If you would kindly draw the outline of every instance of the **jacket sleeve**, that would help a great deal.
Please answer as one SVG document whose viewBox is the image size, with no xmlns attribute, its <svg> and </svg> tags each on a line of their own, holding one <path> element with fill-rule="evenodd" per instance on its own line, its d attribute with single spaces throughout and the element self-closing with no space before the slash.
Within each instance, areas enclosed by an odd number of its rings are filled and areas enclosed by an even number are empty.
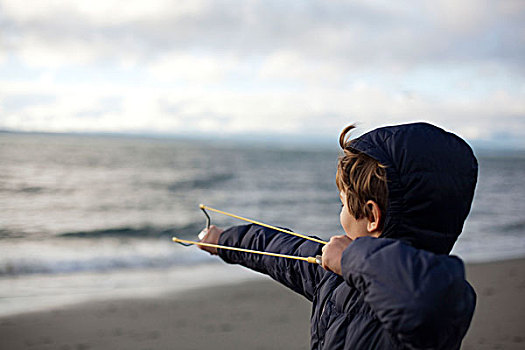
<svg viewBox="0 0 525 350">
<path fill-rule="evenodd" d="M 318 279 L 324 270 L 318 265 L 299 260 L 233 251 L 218 248 L 218 254 L 226 263 L 239 264 L 267 275 L 304 296 L 311 301 L 313 296 Z M 322 246 L 317 243 L 256 225 L 243 225 L 230 228 L 221 233 L 219 244 L 229 246 L 268 252 L 306 257 L 321 254 Z"/>
<path fill-rule="evenodd" d="M 451 349 L 459 347 L 471 321 L 476 301 L 475 292 L 465 279 L 463 262 L 458 258 L 446 255 L 438 255 L 411 247 L 398 240 L 363 237 L 352 242 L 344 252 L 341 260 L 343 277 L 348 284 L 355 287 L 363 294 L 365 302 L 369 305 L 385 328 L 391 333 L 394 338 L 409 349 Z"/>
</svg>

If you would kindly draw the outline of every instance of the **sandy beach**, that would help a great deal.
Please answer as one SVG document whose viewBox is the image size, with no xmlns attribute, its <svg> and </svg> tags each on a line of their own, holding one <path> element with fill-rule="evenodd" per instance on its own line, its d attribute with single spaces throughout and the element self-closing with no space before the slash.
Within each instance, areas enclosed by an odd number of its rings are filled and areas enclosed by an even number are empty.
<svg viewBox="0 0 525 350">
<path fill-rule="evenodd" d="M 264 279 L 236 284 L 196 290 L 184 294 L 154 298 L 128 299 L 86 303 L 40 312 L 30 313 L 0 318 L 0 349 L 180 349 L 309 349 L 309 324 L 310 302 L 269 279 Z M 525 349 L 525 259 L 467 265 L 467 275 L 478 295 L 478 303 L 474 319 L 468 334 L 463 343 L 463 349 Z"/>
</svg>

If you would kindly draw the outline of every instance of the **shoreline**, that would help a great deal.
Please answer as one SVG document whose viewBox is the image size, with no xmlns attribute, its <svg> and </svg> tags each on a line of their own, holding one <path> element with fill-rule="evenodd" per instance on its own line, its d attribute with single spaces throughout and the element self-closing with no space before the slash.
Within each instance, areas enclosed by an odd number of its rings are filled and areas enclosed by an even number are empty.
<svg viewBox="0 0 525 350">
<path fill-rule="evenodd" d="M 525 293 L 525 259 L 518 259 L 479 263 L 466 265 L 467 280 L 473 285 L 477 295 L 477 305 L 471 325 L 463 343 L 462 349 L 525 349 L 525 301 L 523 297 Z"/>
<path fill-rule="evenodd" d="M 274 349 L 278 348 L 309 349 L 309 330 L 310 304 L 307 300 L 268 278 L 261 277 L 230 285 L 197 288 L 176 293 L 152 296 L 130 297 L 101 301 L 92 301 L 40 311 L 0 317 L 0 337 L 4 349 L 198 349 L 210 347 L 217 349 L 246 348 L 257 349 Z M 525 258 L 487 263 L 467 264 L 466 271 L 468 280 L 474 287 L 478 296 L 476 311 L 469 331 L 463 342 L 462 349 L 521 349 L 525 347 L 525 302 L 522 297 L 525 291 Z"/>
</svg>

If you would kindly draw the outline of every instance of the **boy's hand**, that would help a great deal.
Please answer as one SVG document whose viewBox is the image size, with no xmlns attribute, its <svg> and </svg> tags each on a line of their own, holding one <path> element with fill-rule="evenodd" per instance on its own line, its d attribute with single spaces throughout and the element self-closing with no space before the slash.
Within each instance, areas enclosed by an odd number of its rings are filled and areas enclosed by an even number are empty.
<svg viewBox="0 0 525 350">
<path fill-rule="evenodd" d="M 219 238 L 222 233 L 225 230 L 223 230 L 219 228 L 214 225 L 211 225 L 209 229 L 204 229 L 199 235 L 200 242 L 214 244 L 218 244 Z M 203 250 L 208 252 L 213 255 L 217 255 L 217 248 L 211 247 L 202 246 L 198 245 L 199 248 Z"/>
<path fill-rule="evenodd" d="M 352 241 L 349 237 L 345 235 L 335 236 L 331 237 L 329 243 L 325 245 L 322 249 L 322 267 L 327 270 L 335 273 L 341 276 L 341 260 L 343 252 L 348 246 Z"/>
</svg>

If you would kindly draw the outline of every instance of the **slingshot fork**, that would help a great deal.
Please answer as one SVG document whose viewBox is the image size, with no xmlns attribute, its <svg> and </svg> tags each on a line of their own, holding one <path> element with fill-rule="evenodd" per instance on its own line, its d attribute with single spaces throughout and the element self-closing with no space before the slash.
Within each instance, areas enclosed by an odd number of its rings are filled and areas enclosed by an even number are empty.
<svg viewBox="0 0 525 350">
<path fill-rule="evenodd" d="M 211 224 L 211 219 L 207 212 L 206 211 L 206 207 L 204 204 L 200 204 L 199 207 L 202 211 L 204 214 L 206 218 L 206 230 L 208 230 L 210 228 Z M 178 240 L 180 239 L 175 240 L 176 238 L 177 237 L 173 237 L 173 241 L 178 243 L 184 246 L 190 246 L 196 244 L 194 243 L 186 243 L 185 240 Z M 201 238 L 199 233 L 199 239 L 202 239 L 202 236 Z M 189 242 L 194 242 L 192 241 L 186 241 Z"/>
</svg>

